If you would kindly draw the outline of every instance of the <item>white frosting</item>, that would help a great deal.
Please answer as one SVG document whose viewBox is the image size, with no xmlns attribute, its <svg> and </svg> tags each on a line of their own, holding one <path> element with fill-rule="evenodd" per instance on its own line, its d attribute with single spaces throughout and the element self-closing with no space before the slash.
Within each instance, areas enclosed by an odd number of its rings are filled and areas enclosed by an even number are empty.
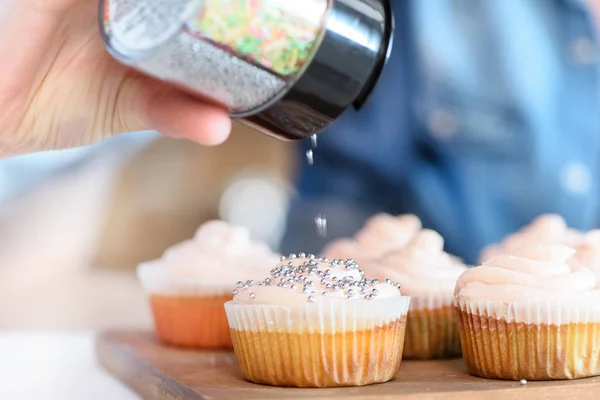
<svg viewBox="0 0 600 400">
<path fill-rule="evenodd" d="M 596 279 L 592 271 L 579 265 L 570 265 L 569 261 L 575 253 L 575 249 L 562 245 L 539 244 L 524 247 L 510 255 L 501 255 L 493 257 L 478 267 L 467 270 L 458 280 L 455 291 L 458 304 L 461 308 L 470 307 L 471 312 L 493 313 L 494 317 L 526 322 L 539 322 L 554 323 L 558 321 L 579 320 L 581 313 L 577 312 L 578 308 L 589 310 L 600 310 L 600 291 L 595 289 Z M 588 315 L 597 318 L 600 314 L 594 312 Z"/>
<path fill-rule="evenodd" d="M 572 247 L 576 247 L 582 240 L 582 233 L 576 230 L 569 228 L 566 222 L 560 215 L 552 214 L 545 214 L 536 218 L 528 225 L 516 232 L 506 237 L 501 243 L 497 244 L 491 245 L 483 249 L 480 255 L 480 261 L 484 261 L 500 254 L 511 254 L 523 247 L 538 244 L 561 244 Z"/>
<path fill-rule="evenodd" d="M 265 243 L 251 240 L 250 233 L 246 228 L 234 226 L 222 221 L 210 221 L 200 226 L 193 239 L 183 242 L 168 249 L 160 259 L 140 264 L 138 268 L 138 277 L 147 291 L 155 294 L 172 295 L 198 295 L 207 296 L 229 294 L 232 285 L 236 279 L 249 279 L 256 274 L 267 273 L 280 257 L 271 251 Z"/>
<path fill-rule="evenodd" d="M 390 253 L 379 260 L 365 265 L 365 271 L 370 274 L 379 278 L 387 277 L 402 284 L 402 292 L 410 296 L 439 295 L 452 298 L 456 282 L 459 277 L 467 268 L 466 266 L 443 250 L 444 240 L 438 233 L 432 230 L 425 229 L 414 235 L 404 248 Z"/>
<path fill-rule="evenodd" d="M 397 285 L 390 281 L 384 282 L 375 281 L 364 278 L 356 263 L 337 260 L 331 262 L 321 259 L 293 256 L 283 260 L 272 270 L 271 275 L 262 280 L 247 282 L 234 290 L 236 296 L 227 308 L 230 324 L 233 329 L 250 330 L 296 330 L 300 329 L 319 330 L 327 327 L 337 329 L 362 329 L 391 322 L 406 314 L 409 302 L 408 297 L 402 296 Z"/>
<path fill-rule="evenodd" d="M 334 241 L 327 246 L 324 251 L 325 256 L 330 258 L 353 259 L 362 264 L 373 259 L 376 259 L 389 252 L 403 247 L 422 227 L 421 222 L 415 215 L 407 214 L 394 217 L 388 214 L 381 213 L 372 217 L 366 222 L 364 227 L 357 233 L 353 239 L 342 239 Z"/>
</svg>

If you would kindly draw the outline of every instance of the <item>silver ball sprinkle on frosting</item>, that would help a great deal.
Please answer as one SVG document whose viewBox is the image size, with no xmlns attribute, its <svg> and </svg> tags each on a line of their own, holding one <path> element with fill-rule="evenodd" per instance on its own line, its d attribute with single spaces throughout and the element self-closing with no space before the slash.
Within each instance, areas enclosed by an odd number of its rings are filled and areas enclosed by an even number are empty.
<svg viewBox="0 0 600 400">
<path fill-rule="evenodd" d="M 255 293 L 250 293 L 249 296 L 250 299 L 255 299 L 256 296 Z"/>
<path fill-rule="evenodd" d="M 378 279 L 370 280 L 364 277 L 365 272 L 361 270 L 353 259 L 344 260 L 335 258 L 331 263 L 327 258 L 320 257 L 317 259 L 314 255 L 301 252 L 296 254 L 292 253 L 287 257 L 282 257 L 283 262 L 271 270 L 271 277 L 257 282 L 251 280 L 238 282 L 233 292 L 235 294 L 254 285 L 261 286 L 277 285 L 278 287 L 301 291 L 306 295 L 309 302 L 315 302 L 317 296 L 334 296 L 338 298 L 374 300 L 381 292 L 373 286 L 380 284 Z M 400 287 L 390 279 L 386 279 L 385 283 Z M 250 300 L 255 298 L 255 293 L 249 293 Z M 340 274 L 340 270 L 346 269 L 346 273 Z M 359 273 L 356 277 L 351 275 Z"/>
</svg>

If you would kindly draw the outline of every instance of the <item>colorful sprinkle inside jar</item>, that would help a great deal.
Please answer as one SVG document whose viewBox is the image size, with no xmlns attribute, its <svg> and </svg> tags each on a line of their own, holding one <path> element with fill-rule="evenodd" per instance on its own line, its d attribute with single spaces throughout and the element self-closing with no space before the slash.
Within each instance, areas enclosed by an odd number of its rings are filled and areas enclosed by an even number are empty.
<svg viewBox="0 0 600 400">
<path fill-rule="evenodd" d="M 292 76 L 300 71 L 312 55 L 312 51 L 318 42 L 328 4 L 326 0 L 303 0 L 302 9 L 311 9 L 311 14 L 302 15 L 296 7 L 290 7 L 290 2 L 273 0 L 206 0 L 203 11 L 188 24 L 189 32 L 201 39 L 205 39 L 234 53 L 247 61 L 263 67 L 283 77 Z"/>
</svg>

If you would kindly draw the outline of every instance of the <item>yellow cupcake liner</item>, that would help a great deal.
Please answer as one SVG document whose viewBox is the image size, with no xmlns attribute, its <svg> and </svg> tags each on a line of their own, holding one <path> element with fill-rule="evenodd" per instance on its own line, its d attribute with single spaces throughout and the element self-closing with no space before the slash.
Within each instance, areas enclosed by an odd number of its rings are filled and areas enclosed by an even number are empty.
<svg viewBox="0 0 600 400">
<path fill-rule="evenodd" d="M 254 383 L 286 387 L 326 387 L 359 386 L 390 381 L 397 375 L 401 363 L 409 298 L 404 297 L 368 301 L 329 301 L 320 303 L 294 306 L 258 305 L 242 305 L 228 302 L 225 306 L 230 327 L 234 349 L 239 366 L 245 378 Z M 374 311 L 369 315 L 364 313 L 366 304 Z M 353 314 L 361 320 L 352 319 Z"/>
<path fill-rule="evenodd" d="M 581 378 L 600 375 L 600 323 L 598 319 L 597 305 L 586 305 L 582 302 L 538 301 L 522 303 L 473 302 L 457 299 L 456 310 L 463 356 L 469 372 L 474 375 L 487 378 L 514 380 L 556 380 Z"/>
<path fill-rule="evenodd" d="M 412 296 L 407 321 L 406 335 L 403 359 L 412 360 L 443 359 L 460 357 L 461 353 L 460 342 L 453 302 L 453 296 L 435 295 Z"/>
</svg>

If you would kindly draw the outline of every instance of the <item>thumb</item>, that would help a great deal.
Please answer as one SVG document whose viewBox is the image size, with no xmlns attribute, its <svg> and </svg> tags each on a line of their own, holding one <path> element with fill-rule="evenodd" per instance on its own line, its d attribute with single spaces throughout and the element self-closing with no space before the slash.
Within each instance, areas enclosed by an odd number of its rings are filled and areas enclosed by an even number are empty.
<svg viewBox="0 0 600 400">
<path fill-rule="evenodd" d="M 113 132 L 148 130 L 155 130 L 168 137 L 191 140 L 204 145 L 215 145 L 220 144 L 226 140 L 231 130 L 231 121 L 226 111 L 216 106 L 201 101 L 165 83 L 140 75 L 135 75 L 132 79 L 125 81 L 116 97 L 113 119 L 117 125 Z"/>
</svg>

